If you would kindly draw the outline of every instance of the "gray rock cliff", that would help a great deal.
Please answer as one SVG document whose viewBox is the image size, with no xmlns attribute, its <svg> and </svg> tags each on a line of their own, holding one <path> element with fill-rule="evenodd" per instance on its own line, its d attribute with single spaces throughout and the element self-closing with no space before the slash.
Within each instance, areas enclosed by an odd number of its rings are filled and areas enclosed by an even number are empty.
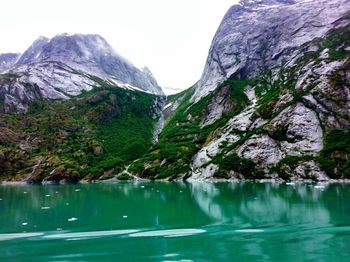
<svg viewBox="0 0 350 262">
<path fill-rule="evenodd" d="M 202 77 L 196 86 L 191 101 L 195 103 L 209 95 L 214 95 L 208 107 L 208 115 L 205 123 L 211 124 L 223 117 L 223 109 L 228 106 L 220 97 L 222 83 L 227 80 L 247 80 L 246 94 L 250 101 L 250 105 L 220 128 L 214 131 L 215 137 L 199 150 L 192 160 L 192 179 L 205 179 L 215 176 L 219 168 L 212 160 L 219 155 L 226 157 L 234 153 L 239 157 L 251 160 L 265 173 L 265 177 L 273 178 L 277 176 L 276 170 L 294 179 L 307 178 L 318 180 L 328 180 L 325 170 L 334 177 L 345 176 L 348 154 L 341 149 L 326 157 L 325 153 L 331 146 L 325 137 L 334 130 L 348 130 L 350 125 L 350 0 L 344 0 L 259 0 L 245 0 L 230 8 L 225 16 L 213 40 Z M 243 176 L 232 171 L 226 175 L 233 177 Z M 309 176 L 305 175 L 305 170 L 311 170 Z"/>
<path fill-rule="evenodd" d="M 98 85 L 96 78 L 107 81 L 114 85 L 129 89 L 137 90 L 159 95 L 163 95 L 163 93 L 149 69 L 139 69 L 124 58 L 115 52 L 105 39 L 98 35 L 88 35 L 76 34 L 74 35 L 63 34 L 55 36 L 51 39 L 41 37 L 34 42 L 22 55 L 0 55 L 0 100 L 3 105 L 0 110 L 3 112 L 25 112 L 30 101 L 43 98 L 52 99 L 67 99 L 71 96 L 79 95 L 83 90 L 89 90 Z"/>
<path fill-rule="evenodd" d="M 288 61 L 292 62 L 287 66 L 292 66 L 294 59 L 305 52 L 300 47 L 314 39 L 324 37 L 332 29 L 344 26 L 349 24 L 350 1 L 346 0 L 245 0 L 229 9 L 217 31 L 212 43 L 204 70 L 193 97 L 193 101 L 198 101 L 201 97 L 205 96 L 215 89 L 223 81 L 230 78 L 244 78 L 257 76 L 267 70 L 277 70 Z"/>
</svg>

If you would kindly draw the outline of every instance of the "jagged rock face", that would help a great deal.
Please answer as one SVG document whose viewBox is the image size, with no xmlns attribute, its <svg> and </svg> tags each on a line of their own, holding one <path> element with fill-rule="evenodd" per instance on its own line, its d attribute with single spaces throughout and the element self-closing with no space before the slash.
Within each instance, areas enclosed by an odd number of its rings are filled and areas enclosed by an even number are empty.
<svg viewBox="0 0 350 262">
<path fill-rule="evenodd" d="M 190 179 L 206 179 L 217 175 L 224 168 L 225 178 L 232 178 L 240 161 L 253 161 L 255 165 L 254 169 L 265 175 L 259 177 L 272 178 L 281 177 L 295 180 L 302 179 L 325 180 L 332 178 L 349 177 L 348 164 L 349 154 L 341 145 L 330 155 L 326 155 L 332 146 L 326 136 L 335 130 L 349 130 L 350 124 L 350 0 L 341 0 L 279 1 L 275 0 L 257 1 L 246 0 L 231 8 L 226 15 L 213 41 L 202 77 L 195 88 L 191 101 L 200 104 L 208 97 L 215 96 L 207 106 L 207 115 L 201 127 L 217 123 L 225 117 L 224 108 L 229 108 L 231 102 L 222 86 L 222 82 L 249 80 L 244 92 L 251 102 L 240 112 L 232 117 L 222 126 L 216 127 L 212 133 L 215 137 L 204 144 L 192 158 Z M 234 161 L 229 168 L 226 160 L 225 165 L 208 169 L 213 163 L 217 164 L 235 154 Z M 238 172 L 238 177 L 247 178 L 244 174 Z M 333 175 L 340 170 L 342 175 Z M 333 161 L 330 169 L 326 165 Z"/>
<path fill-rule="evenodd" d="M 111 84 L 116 85 L 129 89 L 133 89 L 160 95 L 164 94 L 148 68 L 139 69 L 115 52 L 111 46 L 100 35 L 83 35 L 79 34 L 73 35 L 62 34 L 58 35 L 51 39 L 41 37 L 34 42 L 21 56 L 4 56 L 4 65 L 0 67 L 0 82 L 1 86 L 0 93 L 0 98 L 4 105 L 0 110 L 3 112 L 26 112 L 29 102 L 39 98 L 58 99 L 65 99 L 79 94 L 84 90 L 89 90 L 94 86 L 98 86 L 98 81 L 96 81 L 96 77 L 100 79 L 110 81 Z"/>
<path fill-rule="evenodd" d="M 202 76 L 198 84 L 192 100 L 197 101 L 211 92 L 223 81 L 230 78 L 240 78 L 255 77 L 267 70 L 278 70 L 287 61 L 292 61 L 288 66 L 293 66 L 293 60 L 305 51 L 299 48 L 304 44 L 318 37 L 324 37 L 329 30 L 349 24 L 350 0 L 313 0 L 309 1 L 303 0 L 244 0 L 238 5 L 233 6 L 226 14 L 213 40 Z"/>
<path fill-rule="evenodd" d="M 99 84 L 88 76 L 80 73 L 64 64 L 53 62 L 44 62 L 42 63 L 37 63 L 27 66 L 18 67 L 15 73 L 12 72 L 4 75 L 0 75 L 0 101 L 4 102 L 0 106 L 0 112 L 6 113 L 19 112 L 26 112 L 30 103 L 38 99 L 69 99 L 69 96 L 79 95 L 84 90 L 90 90 Z"/>
<path fill-rule="evenodd" d="M 9 53 L 5 54 L 0 54 L 0 72 L 7 70 L 13 66 L 19 58 L 20 54 L 16 53 Z"/>
<path fill-rule="evenodd" d="M 42 51 L 45 46 L 46 45 L 47 45 L 50 40 L 48 38 L 44 37 L 39 37 L 38 39 L 34 41 L 32 45 L 21 55 L 16 63 L 17 67 L 19 65 L 24 65 L 35 62 L 35 61 L 39 61 L 39 58 Z"/>
</svg>

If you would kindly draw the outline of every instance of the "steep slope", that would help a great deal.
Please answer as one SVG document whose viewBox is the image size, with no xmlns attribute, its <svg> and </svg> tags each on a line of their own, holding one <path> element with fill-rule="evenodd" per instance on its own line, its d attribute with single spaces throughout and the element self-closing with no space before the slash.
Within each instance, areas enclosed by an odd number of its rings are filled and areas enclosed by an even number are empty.
<svg viewBox="0 0 350 262">
<path fill-rule="evenodd" d="M 67 99 L 73 96 L 80 94 L 83 90 L 88 91 L 98 84 L 96 78 L 105 79 L 116 85 L 124 88 L 138 90 L 155 94 L 164 95 L 149 69 L 141 70 L 137 68 L 125 59 L 116 53 L 110 45 L 101 36 L 95 35 L 80 35 L 82 34 L 70 35 L 65 34 L 58 35 L 51 39 L 40 37 L 19 57 L 10 66 L 2 67 L 0 78 L 0 112 L 23 112 L 27 111 L 29 104 L 36 99 Z"/>
<path fill-rule="evenodd" d="M 346 17 L 349 13 L 350 7 L 350 2 L 346 0 L 333 0 L 329 1 L 323 0 L 273 0 L 251 1 L 247 0 L 238 5 L 232 6 L 225 16 L 213 40 L 203 74 L 199 82 L 193 99 L 197 101 L 216 88 L 218 84 L 229 78 L 249 78 L 257 76 L 267 70 L 278 70 L 288 62 L 287 66 L 291 67 L 296 59 L 307 51 L 298 47 L 320 37 L 324 37 L 329 30 L 347 25 Z"/>
<path fill-rule="evenodd" d="M 213 40 L 202 77 L 194 87 L 179 95 L 170 97 L 166 110 L 169 114 L 166 124 L 158 143 L 141 159 L 130 168 L 137 175 L 150 178 L 192 179 L 223 178 L 272 178 L 326 180 L 330 178 L 350 178 L 350 11 L 350 0 L 323 0 L 293 1 L 261 0 L 259 1 L 244 1 L 232 7 L 225 16 Z"/>
<path fill-rule="evenodd" d="M 0 180 L 21 180 L 29 183 L 52 182 L 76 182 L 82 179 L 90 180 L 111 178 L 120 173 L 125 165 L 144 154 L 152 144 L 154 127 L 160 114 L 163 101 L 162 97 L 142 92 L 120 88 L 107 81 L 99 80 L 99 86 L 67 100 L 50 101 L 46 100 L 36 100 L 32 102 L 26 114 L 0 114 Z M 119 176 L 119 180 L 130 179 L 126 174 Z"/>
<path fill-rule="evenodd" d="M 7 53 L 5 54 L 0 54 L 0 72 L 7 70 L 13 66 L 17 61 L 20 56 L 20 54 L 16 53 Z"/>
</svg>

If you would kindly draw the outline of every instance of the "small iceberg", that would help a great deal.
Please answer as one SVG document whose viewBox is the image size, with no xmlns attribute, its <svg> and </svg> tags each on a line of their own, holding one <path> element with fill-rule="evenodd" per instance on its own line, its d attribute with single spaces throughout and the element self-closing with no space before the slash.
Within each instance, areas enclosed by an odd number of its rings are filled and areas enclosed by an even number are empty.
<svg viewBox="0 0 350 262">
<path fill-rule="evenodd" d="M 70 218 L 68 218 L 69 223 L 70 222 L 73 222 L 78 220 L 78 218 L 74 217 Z"/>
<path fill-rule="evenodd" d="M 317 189 L 325 189 L 325 186 L 323 185 L 315 185 L 314 188 Z"/>
<path fill-rule="evenodd" d="M 47 206 L 46 206 L 40 208 L 43 210 L 46 210 L 51 208 Z"/>
</svg>

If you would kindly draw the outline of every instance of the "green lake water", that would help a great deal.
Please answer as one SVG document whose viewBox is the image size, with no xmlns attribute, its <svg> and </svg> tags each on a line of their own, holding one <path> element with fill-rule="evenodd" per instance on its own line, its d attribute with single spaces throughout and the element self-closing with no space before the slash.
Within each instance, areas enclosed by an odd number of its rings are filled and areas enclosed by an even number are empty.
<svg viewBox="0 0 350 262">
<path fill-rule="evenodd" d="M 135 183 L 72 185 L 18 186 L 0 186 L 0 261 L 350 261 L 350 185 L 344 184 L 316 185 L 306 184 L 238 183 L 209 183 L 200 182 L 187 184 L 179 183 Z"/>
</svg>

